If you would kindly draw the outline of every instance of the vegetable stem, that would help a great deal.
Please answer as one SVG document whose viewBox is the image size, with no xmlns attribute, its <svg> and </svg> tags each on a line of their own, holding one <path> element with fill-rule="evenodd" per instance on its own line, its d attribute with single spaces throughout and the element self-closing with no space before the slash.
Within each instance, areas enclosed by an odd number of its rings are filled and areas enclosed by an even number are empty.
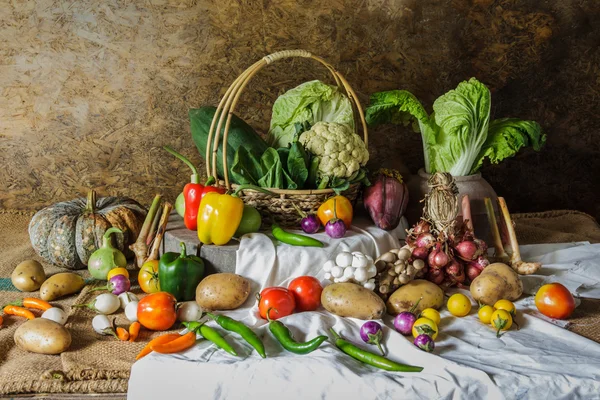
<svg viewBox="0 0 600 400">
<path fill-rule="evenodd" d="M 162 208 L 159 208 L 156 213 L 153 220 L 146 239 L 146 244 L 147 246 L 151 246 L 152 242 L 153 242 L 158 224 L 162 215 Z"/>
<path fill-rule="evenodd" d="M 467 230 L 471 231 L 474 235 L 474 228 L 472 219 L 471 208 L 470 202 L 468 194 L 465 194 L 462 198 L 461 204 L 462 206 L 463 222 L 466 226 Z"/>
<path fill-rule="evenodd" d="M 158 259 L 159 250 L 166 228 L 168 221 L 169 215 L 172 209 L 172 203 L 167 202 L 163 205 L 163 209 L 161 218 L 152 247 L 151 248 L 148 256 L 145 261 L 156 260 Z"/>
<path fill-rule="evenodd" d="M 499 258 L 503 262 L 509 261 L 509 256 L 506 252 L 502 243 L 501 237 L 499 231 L 491 198 L 486 197 L 484 200 L 487 216 L 494 242 L 495 251 L 494 253 L 494 257 Z"/>
<path fill-rule="evenodd" d="M 511 260 L 510 260 L 512 268 L 518 273 L 522 275 L 527 275 L 535 273 L 541 266 L 541 263 L 535 262 L 526 262 L 522 261 L 514 227 L 507 207 L 504 198 L 499 197 L 498 200 L 504 218 L 508 233 L 512 251 Z"/>
<path fill-rule="evenodd" d="M 233 193 L 232 196 L 237 196 L 239 192 L 247 189 L 251 189 L 257 191 L 267 194 L 273 195 L 277 195 L 276 194 L 270 191 L 255 185 L 247 184 L 242 184 L 244 185 L 239 185 Z"/>
<path fill-rule="evenodd" d="M 196 168 L 191 161 L 184 156 L 168 146 L 163 146 L 164 151 L 165 150 L 183 162 L 192 170 L 192 174 L 190 179 L 191 183 L 195 183 L 195 184 L 199 183 L 199 177 L 198 172 Z"/>
<path fill-rule="evenodd" d="M 140 269 L 145 261 L 147 256 L 148 246 L 146 243 L 153 221 L 158 209 L 159 209 L 162 196 L 157 194 L 154 198 L 151 206 L 147 214 L 145 219 L 141 230 L 135 243 L 130 245 L 130 249 L 135 253 L 136 261 L 136 266 Z"/>
<path fill-rule="evenodd" d="M 514 263 L 522 261 L 514 227 L 505 201 L 503 197 L 498 197 L 498 203 L 500 207 L 501 211 L 507 230 L 509 237 L 509 243 L 511 247 L 512 253 L 510 261 Z"/>
</svg>

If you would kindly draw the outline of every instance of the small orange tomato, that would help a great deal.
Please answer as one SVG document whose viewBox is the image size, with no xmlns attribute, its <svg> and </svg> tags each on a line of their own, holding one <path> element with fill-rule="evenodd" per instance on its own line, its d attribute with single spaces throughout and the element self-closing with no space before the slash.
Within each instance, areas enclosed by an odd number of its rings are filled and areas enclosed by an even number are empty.
<svg viewBox="0 0 600 400">
<path fill-rule="evenodd" d="M 177 319 L 176 308 L 176 298 L 172 295 L 166 292 L 158 292 L 147 295 L 138 302 L 137 317 L 141 325 L 150 330 L 161 331 L 171 328 Z"/>
<path fill-rule="evenodd" d="M 353 208 L 351 202 L 346 197 L 338 195 L 328 199 L 328 200 L 321 204 L 317 212 L 317 216 L 324 227 L 331 219 L 332 219 L 336 216 L 343 221 L 347 228 L 349 229 L 351 225 L 353 217 Z M 334 211 L 334 199 L 335 201 L 335 214 Z"/>
<path fill-rule="evenodd" d="M 535 299 L 536 306 L 541 313 L 551 318 L 558 319 L 565 319 L 569 317 L 575 308 L 575 301 L 572 295 L 566 287 L 559 283 L 550 283 L 542 286 L 536 294 Z"/>
</svg>

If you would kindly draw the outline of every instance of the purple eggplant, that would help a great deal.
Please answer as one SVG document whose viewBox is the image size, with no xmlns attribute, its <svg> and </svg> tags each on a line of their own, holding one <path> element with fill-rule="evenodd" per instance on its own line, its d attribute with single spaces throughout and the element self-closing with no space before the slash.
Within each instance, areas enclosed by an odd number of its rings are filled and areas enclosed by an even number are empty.
<svg viewBox="0 0 600 400">
<path fill-rule="evenodd" d="M 384 230 L 391 230 L 397 227 L 402 216 L 406 210 L 408 199 L 408 187 L 403 181 L 399 172 L 395 170 L 381 169 L 375 174 L 375 178 L 372 181 L 372 185 L 364 189 L 363 194 L 363 202 L 375 225 Z"/>
<path fill-rule="evenodd" d="M 426 351 L 427 352 L 433 352 L 433 351 L 435 347 L 435 343 L 434 341 L 429 335 L 425 334 L 420 334 L 415 338 L 414 343 L 414 344 L 422 350 Z"/>
<path fill-rule="evenodd" d="M 396 330 L 402 334 L 406 336 L 412 334 L 412 328 L 417 319 L 415 315 L 409 311 L 405 311 L 398 314 L 394 319 L 393 323 Z"/>
<path fill-rule="evenodd" d="M 121 294 L 129 291 L 131 285 L 129 280 L 126 276 L 122 275 L 115 275 L 109 279 L 108 284 L 105 286 L 92 289 L 95 290 L 108 290 L 113 294 L 117 296 Z"/>
<path fill-rule="evenodd" d="M 328 221 L 325 227 L 325 231 L 327 235 L 331 237 L 336 239 L 344 237 L 346 232 L 347 228 L 345 224 L 341 219 L 337 218 L 336 207 L 336 198 L 333 199 L 333 204 L 334 218 Z"/>
<path fill-rule="evenodd" d="M 383 336 L 382 328 L 380 324 L 374 321 L 368 321 L 361 326 L 360 333 L 361 339 L 366 343 L 376 345 L 380 351 L 382 355 L 385 355 L 381 345 L 381 341 Z"/>
<path fill-rule="evenodd" d="M 393 323 L 396 330 L 402 334 L 406 336 L 412 334 L 412 330 L 413 326 L 417 319 L 417 316 L 415 315 L 415 311 L 421 299 L 419 299 L 413 306 L 409 311 L 405 311 L 400 313 L 394 318 Z"/>
</svg>

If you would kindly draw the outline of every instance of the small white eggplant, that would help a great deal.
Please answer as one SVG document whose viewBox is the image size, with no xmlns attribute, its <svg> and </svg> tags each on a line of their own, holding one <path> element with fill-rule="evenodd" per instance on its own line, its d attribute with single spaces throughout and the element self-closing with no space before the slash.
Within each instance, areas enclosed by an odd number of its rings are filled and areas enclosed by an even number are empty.
<svg viewBox="0 0 600 400">
<path fill-rule="evenodd" d="M 109 315 L 115 312 L 119 309 L 120 305 L 119 298 L 115 295 L 111 293 L 104 293 L 97 296 L 92 302 L 85 304 L 79 304 L 71 306 L 73 307 L 86 307 L 91 309 L 101 314 Z"/>
<path fill-rule="evenodd" d="M 56 307 L 52 307 L 45 311 L 44 312 L 41 317 L 42 318 L 48 319 L 56 322 L 64 326 L 66 322 L 68 317 L 66 313 L 61 309 Z"/>
<path fill-rule="evenodd" d="M 126 307 L 129 303 L 134 302 L 139 302 L 139 299 L 134 293 L 130 292 L 125 292 L 118 295 L 118 297 L 120 302 L 120 306 L 124 311 Z"/>
<path fill-rule="evenodd" d="M 137 314 L 138 307 L 138 303 L 137 301 L 133 301 L 133 302 L 128 303 L 124 310 L 126 318 L 131 322 L 135 322 L 138 321 Z"/>
<path fill-rule="evenodd" d="M 182 322 L 187 322 L 198 321 L 202 316 L 203 311 L 201 307 L 194 301 L 188 301 L 186 302 L 180 303 L 177 312 L 177 319 Z"/>
</svg>

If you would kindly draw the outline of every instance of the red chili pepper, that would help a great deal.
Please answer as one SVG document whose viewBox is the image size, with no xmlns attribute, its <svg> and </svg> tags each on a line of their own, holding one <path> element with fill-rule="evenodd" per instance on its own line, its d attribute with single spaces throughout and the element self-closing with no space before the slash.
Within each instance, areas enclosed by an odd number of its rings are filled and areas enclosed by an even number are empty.
<svg viewBox="0 0 600 400">
<path fill-rule="evenodd" d="M 210 177 L 205 185 L 199 184 L 199 176 L 196 167 L 185 157 L 168 146 L 164 146 L 163 148 L 183 162 L 193 171 L 190 179 L 190 183 L 186 184 L 183 190 L 185 204 L 184 223 L 187 229 L 192 230 L 197 230 L 197 216 L 200 204 L 201 201 L 205 194 L 211 192 L 225 193 L 226 189 L 209 185 L 214 182 L 214 178 Z"/>
</svg>

